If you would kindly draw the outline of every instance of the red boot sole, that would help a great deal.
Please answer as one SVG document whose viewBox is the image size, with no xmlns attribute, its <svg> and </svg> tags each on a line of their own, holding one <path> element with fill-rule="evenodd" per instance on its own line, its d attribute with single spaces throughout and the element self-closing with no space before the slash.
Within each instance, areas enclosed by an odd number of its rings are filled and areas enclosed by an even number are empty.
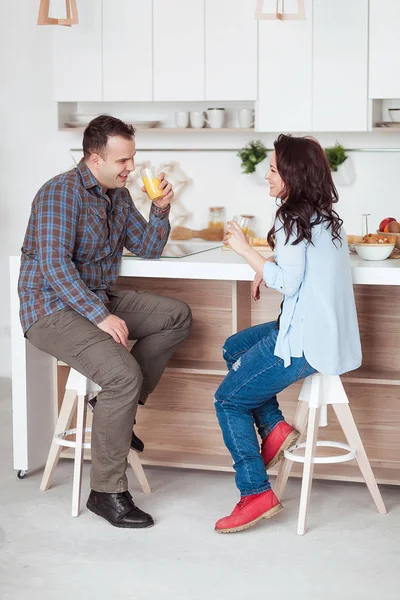
<svg viewBox="0 0 400 600">
<path fill-rule="evenodd" d="M 282 459 L 284 455 L 284 451 L 295 445 L 300 437 L 300 433 L 296 430 L 292 431 L 286 438 L 282 444 L 280 448 L 273 458 L 265 465 L 266 471 L 272 467 L 276 464 Z"/>
</svg>

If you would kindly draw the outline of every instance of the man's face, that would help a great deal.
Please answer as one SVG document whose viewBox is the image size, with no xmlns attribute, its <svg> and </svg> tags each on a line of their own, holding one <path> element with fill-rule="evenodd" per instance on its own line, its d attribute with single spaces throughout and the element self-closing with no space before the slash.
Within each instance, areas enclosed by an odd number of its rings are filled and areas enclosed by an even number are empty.
<svg viewBox="0 0 400 600">
<path fill-rule="evenodd" d="M 110 136 L 106 148 L 102 155 L 94 154 L 89 159 L 89 166 L 104 190 L 110 189 L 123 188 L 126 184 L 129 174 L 135 170 L 134 157 L 136 152 L 134 139 L 130 140 L 117 136 Z"/>
</svg>

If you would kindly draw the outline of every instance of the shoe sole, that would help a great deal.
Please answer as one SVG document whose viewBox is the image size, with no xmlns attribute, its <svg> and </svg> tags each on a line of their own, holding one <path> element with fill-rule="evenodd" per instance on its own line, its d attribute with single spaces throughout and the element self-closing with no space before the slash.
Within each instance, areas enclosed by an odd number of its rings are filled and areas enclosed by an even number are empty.
<svg viewBox="0 0 400 600">
<path fill-rule="evenodd" d="M 98 511 L 94 505 L 89 502 L 87 502 L 86 507 L 92 512 L 97 515 L 101 517 L 112 525 L 119 528 L 132 528 L 136 529 L 147 528 L 154 526 L 154 522 L 151 524 L 135 524 L 117 523 L 112 521 L 106 517 L 99 511 Z"/>
<path fill-rule="evenodd" d="M 264 519 L 268 519 L 272 517 L 281 511 L 283 507 L 281 503 L 279 503 L 252 521 L 244 525 L 232 528 L 220 529 L 215 528 L 215 532 L 224 534 L 227 533 L 233 533 L 237 532 L 242 531 L 251 527 L 261 520 Z"/>
<path fill-rule="evenodd" d="M 266 470 L 270 469 L 272 467 L 278 463 L 284 456 L 284 451 L 289 449 L 291 447 L 296 444 L 300 437 L 300 433 L 296 430 L 295 430 L 289 434 L 282 444 L 280 448 L 276 454 L 265 466 Z"/>
</svg>

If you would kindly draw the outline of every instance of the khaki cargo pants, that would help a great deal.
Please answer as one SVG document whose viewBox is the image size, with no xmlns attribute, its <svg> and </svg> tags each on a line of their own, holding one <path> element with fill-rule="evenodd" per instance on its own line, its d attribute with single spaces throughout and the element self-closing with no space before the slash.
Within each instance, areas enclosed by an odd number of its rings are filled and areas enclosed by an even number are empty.
<svg viewBox="0 0 400 600">
<path fill-rule="evenodd" d="M 91 322 L 68 307 L 41 319 L 31 326 L 26 335 L 28 339 L 34 346 L 66 363 L 92 380 L 101 387 L 93 419 L 91 448 L 92 452 L 91 487 L 95 491 L 112 493 L 125 491 L 127 487 L 126 469 L 132 431 L 138 403 L 144 403 L 157 384 L 174 349 L 190 335 L 192 320 L 190 308 L 181 301 L 144 292 L 123 291 L 111 293 L 108 309 L 126 322 L 129 332 L 129 338 L 137 341 L 130 352 Z"/>
</svg>

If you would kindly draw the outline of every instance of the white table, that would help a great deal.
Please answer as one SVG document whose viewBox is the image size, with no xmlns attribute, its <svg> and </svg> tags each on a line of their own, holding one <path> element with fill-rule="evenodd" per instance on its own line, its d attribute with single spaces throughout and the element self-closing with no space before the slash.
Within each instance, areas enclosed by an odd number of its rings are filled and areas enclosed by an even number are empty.
<svg viewBox="0 0 400 600">
<path fill-rule="evenodd" d="M 13 431 L 14 449 L 14 467 L 23 476 L 26 471 L 42 467 L 46 458 L 56 419 L 54 399 L 57 393 L 57 363 L 54 358 L 34 348 L 23 336 L 19 320 L 19 304 L 17 289 L 20 261 L 20 257 L 12 256 L 10 260 L 12 376 Z M 236 282 L 241 281 L 252 281 L 254 273 L 244 260 L 231 251 L 219 248 L 183 258 L 152 260 L 145 260 L 126 256 L 122 260 L 120 275 L 130 277 L 221 280 Z M 353 280 L 355 284 L 382 285 L 400 285 L 400 260 L 387 260 L 379 262 L 369 262 L 361 260 L 358 256 L 352 255 L 351 260 Z"/>
</svg>

